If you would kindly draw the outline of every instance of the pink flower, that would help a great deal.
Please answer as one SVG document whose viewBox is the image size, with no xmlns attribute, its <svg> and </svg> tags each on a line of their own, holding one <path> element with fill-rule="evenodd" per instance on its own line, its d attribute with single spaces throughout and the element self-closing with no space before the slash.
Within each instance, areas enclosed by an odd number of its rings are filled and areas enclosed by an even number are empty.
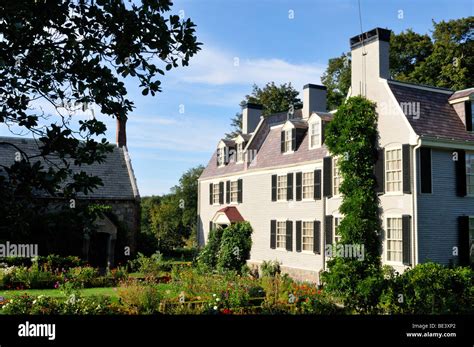
<svg viewBox="0 0 474 347">
<path fill-rule="evenodd" d="M 54 286 L 55 289 L 58 289 L 59 287 L 59 282 L 56 282 Z"/>
</svg>

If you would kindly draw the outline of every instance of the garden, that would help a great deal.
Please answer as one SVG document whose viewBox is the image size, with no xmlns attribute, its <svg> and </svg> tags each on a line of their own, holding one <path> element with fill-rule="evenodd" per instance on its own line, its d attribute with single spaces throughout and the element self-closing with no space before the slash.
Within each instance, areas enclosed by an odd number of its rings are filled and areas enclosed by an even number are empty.
<svg viewBox="0 0 474 347">
<path fill-rule="evenodd" d="M 106 315 L 201 314 L 241 315 L 250 314 L 312 314 L 325 315 L 374 313 L 379 314 L 449 314 L 472 313 L 474 305 L 473 269 L 465 267 L 450 268 L 432 263 L 421 264 L 399 275 L 388 267 L 383 267 L 382 273 L 365 280 L 352 296 L 357 299 L 348 304 L 344 293 L 329 286 L 295 281 L 281 271 L 278 261 L 264 261 L 258 269 L 246 266 L 251 246 L 251 229 L 249 223 L 238 223 L 225 229 L 216 229 L 211 232 L 206 246 L 191 261 L 167 258 L 158 252 L 148 257 L 141 254 L 125 264 L 103 273 L 76 257 L 61 257 L 52 255 L 30 259 L 20 258 L 0 258 L 0 314 L 9 315 Z"/>
</svg>

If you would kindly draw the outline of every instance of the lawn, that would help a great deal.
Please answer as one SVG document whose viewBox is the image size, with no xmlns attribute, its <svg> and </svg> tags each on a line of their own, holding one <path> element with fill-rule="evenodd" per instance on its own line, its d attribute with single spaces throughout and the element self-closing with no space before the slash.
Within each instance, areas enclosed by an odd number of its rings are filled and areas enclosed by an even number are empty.
<svg viewBox="0 0 474 347">
<path fill-rule="evenodd" d="M 50 297 L 61 297 L 65 295 L 61 290 L 57 289 L 30 289 L 28 290 L 8 290 L 0 291 L 0 297 L 3 297 L 5 299 L 9 299 L 26 293 L 32 296 L 38 296 L 42 295 Z M 88 288 L 80 290 L 80 293 L 84 296 L 109 296 L 111 299 L 118 298 L 117 291 L 112 287 L 105 288 Z"/>
</svg>

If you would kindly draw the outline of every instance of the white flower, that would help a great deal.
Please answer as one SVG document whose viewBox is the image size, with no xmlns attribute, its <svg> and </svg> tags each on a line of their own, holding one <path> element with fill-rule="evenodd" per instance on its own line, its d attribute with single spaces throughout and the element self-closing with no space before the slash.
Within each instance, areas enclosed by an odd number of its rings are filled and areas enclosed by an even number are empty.
<svg viewBox="0 0 474 347">
<path fill-rule="evenodd" d="M 213 294 L 213 297 L 216 297 L 216 294 Z"/>
<path fill-rule="evenodd" d="M 216 298 L 216 301 L 219 302 L 220 300 L 220 298 Z"/>
<path fill-rule="evenodd" d="M 219 308 L 216 306 L 214 306 L 213 309 L 216 310 Z"/>
<path fill-rule="evenodd" d="M 31 303 L 33 304 L 36 304 L 37 300 L 35 300 Z"/>
</svg>

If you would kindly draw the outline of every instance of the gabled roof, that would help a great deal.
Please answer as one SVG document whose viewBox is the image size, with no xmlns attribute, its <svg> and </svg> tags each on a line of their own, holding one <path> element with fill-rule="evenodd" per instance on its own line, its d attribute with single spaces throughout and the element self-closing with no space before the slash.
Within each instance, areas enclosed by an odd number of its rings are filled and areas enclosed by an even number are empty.
<svg viewBox="0 0 474 347">
<path fill-rule="evenodd" d="M 474 93 L 474 86 L 473 88 L 463 89 L 465 90 L 456 91 L 449 99 L 449 101 L 461 98 L 468 96 L 469 96 Z"/>
<path fill-rule="evenodd" d="M 216 214 L 220 213 L 224 213 L 230 222 L 240 222 L 244 221 L 244 219 L 236 207 L 232 206 L 228 206 L 217 211 Z"/>
<path fill-rule="evenodd" d="M 324 144 L 321 148 L 309 150 L 308 137 L 307 131 L 302 141 L 296 151 L 290 154 L 285 154 L 281 153 L 281 127 L 287 120 L 287 112 L 282 112 L 266 116 L 254 135 L 251 140 L 250 149 L 258 149 L 256 156 L 251 165 L 247 167 L 245 163 L 237 163 L 231 160 L 226 166 L 217 167 L 217 151 L 214 152 L 208 164 L 199 178 L 203 179 L 253 170 L 302 163 L 318 160 L 323 158 L 328 152 Z M 300 108 L 294 112 L 293 119 L 299 123 L 307 123 L 301 119 L 302 113 Z"/>
<path fill-rule="evenodd" d="M 125 148 L 114 147 L 113 151 L 107 154 L 107 159 L 102 163 L 94 163 L 91 165 L 83 165 L 79 167 L 71 163 L 71 167 L 74 174 L 83 171 L 90 175 L 99 176 L 102 180 L 103 184 L 87 195 L 81 194 L 77 197 L 91 199 L 102 199 L 133 200 L 139 197 L 134 175 L 129 159 L 128 153 Z M 6 142 L 14 145 L 24 152 L 29 156 L 38 155 L 40 152 L 38 146 L 39 141 L 30 138 L 14 137 L 0 137 L 0 142 Z M 9 167 L 14 164 L 15 152 L 18 150 L 9 145 L 4 144 L 0 144 L 0 165 Z M 32 162 L 40 161 L 43 166 L 46 170 L 50 164 L 41 158 L 32 158 Z M 62 162 L 57 158 L 49 155 L 48 160 L 57 165 L 62 166 Z M 2 167 L 0 167 L 0 175 L 6 175 Z"/>
<path fill-rule="evenodd" d="M 438 88 L 413 85 L 408 83 L 396 82 L 388 80 L 388 84 L 398 103 L 417 103 L 417 108 L 419 104 L 419 116 L 405 115 L 410 124 L 415 132 L 422 137 L 438 138 L 448 140 L 474 142 L 474 134 L 470 134 L 451 104 L 449 104 L 449 100 L 453 93 L 448 90 Z"/>
</svg>

